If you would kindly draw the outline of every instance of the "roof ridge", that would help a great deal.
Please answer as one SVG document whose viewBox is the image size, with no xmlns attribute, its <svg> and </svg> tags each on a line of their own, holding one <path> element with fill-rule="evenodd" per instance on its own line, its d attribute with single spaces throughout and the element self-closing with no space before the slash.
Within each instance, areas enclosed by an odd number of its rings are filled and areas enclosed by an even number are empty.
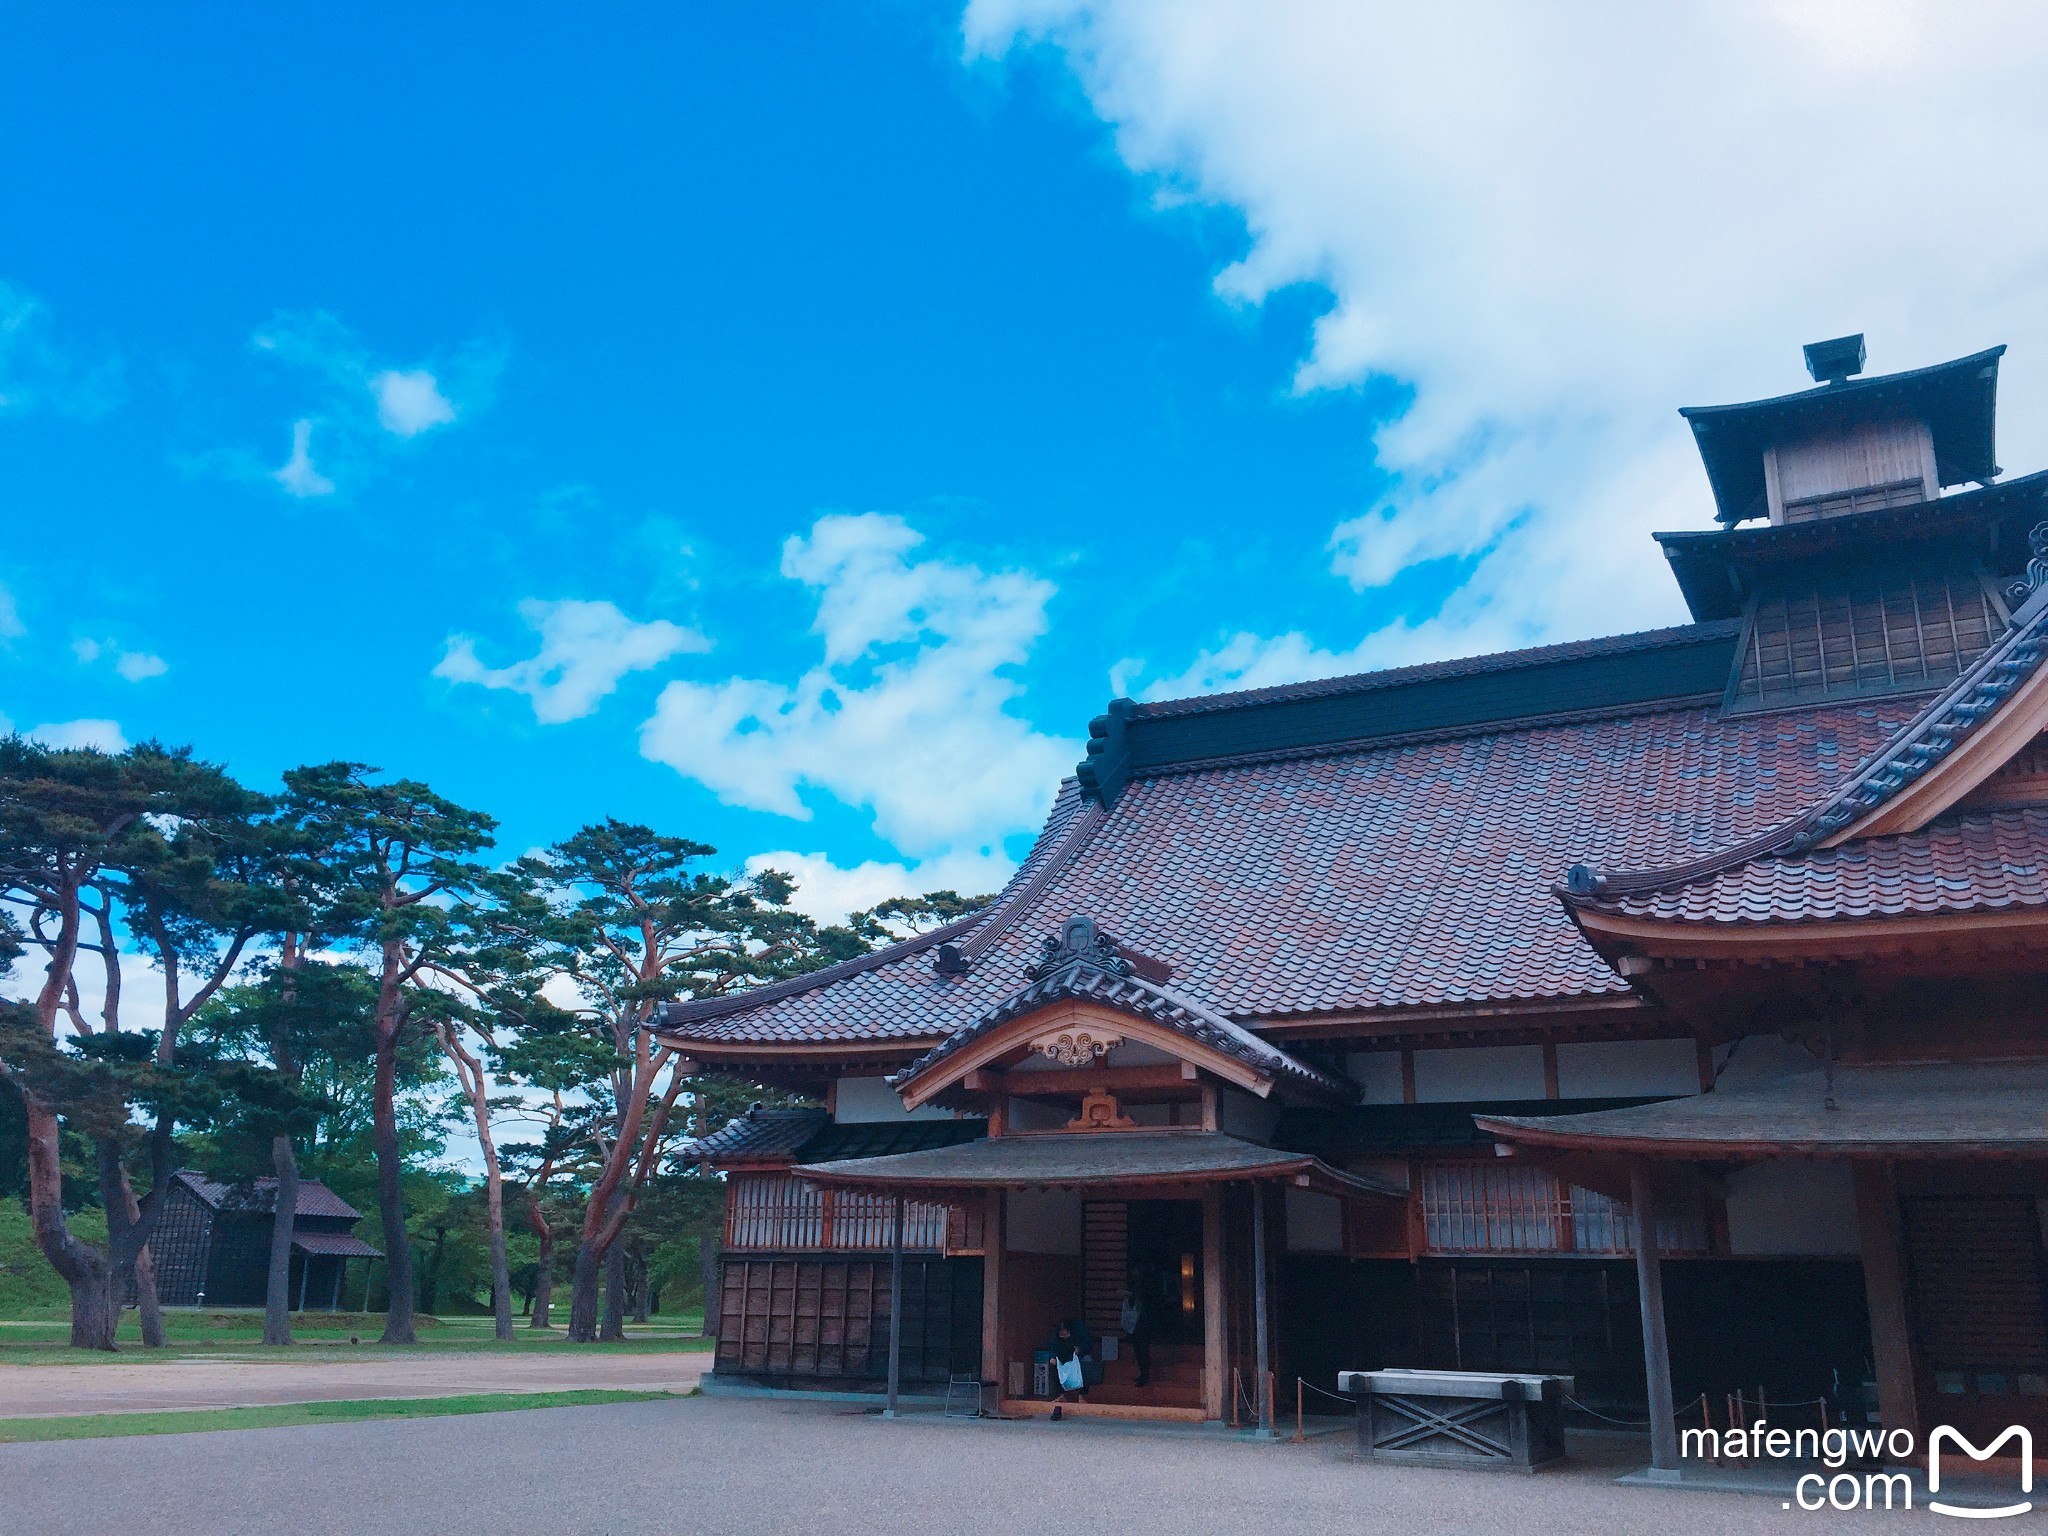
<svg viewBox="0 0 2048 1536">
<path fill-rule="evenodd" d="M 1064 840 L 1084 803 L 1075 779 L 1063 780 L 1045 824 L 1032 848 L 1000 893 L 988 905 L 940 927 L 815 971 L 721 997 L 670 1002 L 657 1006 L 655 1023 L 660 1028 L 720 1018 L 807 992 L 924 952 L 969 933 L 986 920 L 1003 917 L 1006 904 L 1024 895 L 1022 888 L 1047 865 L 1056 846 Z M 1004 920 L 1005 928 L 1015 917 Z"/>
<path fill-rule="evenodd" d="M 1662 648 L 1739 630 L 1740 619 L 1701 621 L 1677 626 L 1533 646 L 1270 686 L 1138 703 L 1131 708 L 1132 719 L 1162 719 L 1294 700 L 1373 691 L 1417 683 L 1537 666 L 1589 656 L 1619 654 Z"/>
<path fill-rule="evenodd" d="M 2028 576 L 2033 592 L 2016 611 L 2008 632 L 1823 798 L 1795 817 L 1728 848 L 1662 870 L 1599 872 L 1582 863 L 1572 866 L 1559 893 L 1567 904 L 1599 905 L 1609 900 L 1692 884 L 1765 857 L 1802 854 L 1881 807 L 1941 760 L 2037 669 L 2048 648 L 2048 565 L 2038 555 Z M 2048 538 L 2048 523 L 2037 532 Z"/>
</svg>

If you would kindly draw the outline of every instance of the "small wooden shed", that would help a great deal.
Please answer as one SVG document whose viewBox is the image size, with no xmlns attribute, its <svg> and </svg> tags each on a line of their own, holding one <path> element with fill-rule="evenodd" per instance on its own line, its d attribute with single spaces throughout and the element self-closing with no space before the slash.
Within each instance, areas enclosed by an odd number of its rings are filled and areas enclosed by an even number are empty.
<svg viewBox="0 0 2048 1536">
<path fill-rule="evenodd" d="M 191 1169 L 173 1174 L 164 1212 L 150 1246 L 155 1262 L 159 1297 L 165 1305 L 258 1306 L 264 1302 L 277 1183 L 273 1177 L 224 1183 Z M 352 1232 L 362 1215 L 316 1179 L 300 1182 L 295 1213 L 290 1291 L 295 1308 L 340 1309 L 349 1259 L 373 1261 L 383 1254 Z"/>
</svg>

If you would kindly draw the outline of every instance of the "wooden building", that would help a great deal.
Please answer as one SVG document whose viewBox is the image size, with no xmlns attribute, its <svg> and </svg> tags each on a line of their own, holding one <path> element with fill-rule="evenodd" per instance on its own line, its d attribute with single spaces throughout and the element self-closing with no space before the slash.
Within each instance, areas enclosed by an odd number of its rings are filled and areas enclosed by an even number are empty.
<svg viewBox="0 0 2048 1536">
<path fill-rule="evenodd" d="M 218 1181 L 190 1169 L 173 1174 L 167 1202 L 150 1244 L 160 1300 L 167 1305 L 261 1306 L 265 1302 L 276 1187 L 273 1177 L 237 1182 Z M 349 1259 L 363 1258 L 365 1280 L 368 1262 L 382 1257 L 381 1252 L 352 1232 L 361 1214 L 317 1180 L 301 1180 L 295 1214 L 289 1291 L 296 1309 L 341 1309 Z"/>
<path fill-rule="evenodd" d="M 2038 981 L 2048 948 L 2048 473 L 2000 480 L 1993 438 L 2000 348 L 1913 372 L 1861 378 L 1861 337 L 1808 348 L 1817 387 L 1774 399 L 1687 411 L 1724 527 L 1657 535 L 1694 619 L 1659 631 L 1220 696 L 1108 706 L 1024 867 L 988 909 L 911 942 L 751 994 L 667 1008 L 660 1030 L 703 1067 L 807 1092 L 820 1108 L 748 1115 L 694 1148 L 730 1179 L 717 1371 L 788 1386 L 879 1382 L 896 1310 L 904 1381 L 975 1371 L 1029 1409 L 1033 1349 L 1066 1316 L 1113 1335 L 1125 1286 L 1144 1291 L 1155 1360 L 1150 1383 L 1111 1363 L 1090 1410 L 1218 1418 L 1299 1375 L 1326 1388 L 1340 1366 L 1571 1371 L 1586 1401 L 1651 1407 L 1663 1460 L 1673 1401 L 1745 1389 L 1899 1423 L 2048 1422 L 2041 1215 L 2048 1182 L 2048 1034 Z"/>
</svg>

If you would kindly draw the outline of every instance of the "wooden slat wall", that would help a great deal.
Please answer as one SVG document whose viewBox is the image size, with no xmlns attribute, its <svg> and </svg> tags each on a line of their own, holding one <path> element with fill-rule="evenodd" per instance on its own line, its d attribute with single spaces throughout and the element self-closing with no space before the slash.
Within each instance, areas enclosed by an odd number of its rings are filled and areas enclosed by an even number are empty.
<svg viewBox="0 0 2048 1536">
<path fill-rule="evenodd" d="M 887 1377 L 890 1264 L 886 1258 L 810 1256 L 749 1257 L 727 1256 L 723 1265 L 717 1368 L 726 1373 L 803 1379 L 875 1381 Z M 904 1263 L 902 1378 L 913 1383 L 943 1382 L 959 1348 L 955 1335 L 956 1261 L 913 1257 Z M 966 1323 L 978 1326 L 979 1316 L 968 1296 Z"/>
<path fill-rule="evenodd" d="M 1846 694 L 1949 681 L 1986 650 L 2005 625 L 2005 618 L 1983 578 L 1973 569 L 1869 574 L 1834 592 L 1768 592 L 1756 600 L 1734 696 L 1738 704 L 1765 705 L 1838 693 Z"/>
<path fill-rule="evenodd" d="M 1098 1336 L 1120 1331 L 1122 1302 L 1128 1278 L 1128 1205 L 1120 1201 L 1089 1201 L 1084 1204 L 1083 1246 L 1083 1318 Z"/>
<path fill-rule="evenodd" d="M 1928 1367 L 1934 1371 L 1995 1372 L 2040 1371 L 2048 1367 L 2048 1309 L 2044 1309 L 2041 1243 L 2035 1200 L 2025 1196 L 1966 1197 L 1916 1196 L 1901 1201 L 1915 1335 Z"/>
</svg>

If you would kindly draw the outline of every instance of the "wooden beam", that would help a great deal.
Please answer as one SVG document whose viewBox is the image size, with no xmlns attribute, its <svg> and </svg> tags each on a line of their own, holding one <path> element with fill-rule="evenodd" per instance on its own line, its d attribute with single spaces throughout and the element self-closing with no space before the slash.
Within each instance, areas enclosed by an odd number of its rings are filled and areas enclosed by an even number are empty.
<svg viewBox="0 0 2048 1536">
<path fill-rule="evenodd" d="M 1274 1407 L 1270 1385 L 1272 1363 L 1269 1310 L 1268 1202 L 1266 1185 L 1254 1182 L 1251 1186 L 1254 1283 L 1255 1382 L 1253 1396 L 1258 1406 L 1258 1435 L 1270 1439 L 1274 1432 Z"/>
<path fill-rule="evenodd" d="M 982 1379 L 996 1381 L 998 1397 L 1008 1396 L 1001 1326 L 1001 1296 L 1005 1251 L 1004 1212 L 1005 1191 L 991 1188 L 985 1194 L 983 1233 L 984 1246 Z"/>
<path fill-rule="evenodd" d="M 1403 1046 L 1400 1052 L 1400 1066 L 1402 1090 L 1402 1103 L 1413 1104 L 1417 1102 L 1415 1051 L 1413 1047 Z"/>
<path fill-rule="evenodd" d="M 899 1400 L 901 1353 L 902 1295 L 904 1267 L 905 1198 L 900 1190 L 893 1195 L 889 1335 L 887 1370 L 887 1401 L 885 1417 L 893 1419 L 899 1417 Z"/>
<path fill-rule="evenodd" d="M 1678 1442 L 1661 1276 L 1661 1259 L 1656 1232 L 1657 1202 L 1649 1168 L 1639 1161 L 1631 1165 L 1631 1201 L 1636 1231 L 1636 1262 L 1640 1300 L 1654 1471 L 1676 1474 L 1679 1468 Z"/>
<path fill-rule="evenodd" d="M 986 1072 L 969 1075 L 999 1078 L 1002 1089 L 1014 1096 L 1054 1095 L 1071 1096 L 1094 1092 L 1125 1093 L 1148 1090 L 1179 1090 L 1192 1088 L 1198 1080 L 1197 1069 L 1188 1063 L 1164 1064 L 991 1074 Z"/>
<path fill-rule="evenodd" d="M 1204 1342 L 1202 1385 L 1205 1417 L 1219 1421 L 1224 1417 L 1225 1325 L 1223 1286 L 1221 1186 L 1209 1185 L 1202 1191 Z"/>
<path fill-rule="evenodd" d="M 1904 1427 L 1918 1440 L 1920 1428 L 1918 1381 L 1912 1342 L 1897 1183 L 1892 1163 L 1859 1160 L 1854 1167 L 1854 1182 L 1866 1299 L 1871 1325 L 1873 1359 L 1878 1388 L 1880 1417 L 1886 1432 Z"/>
<path fill-rule="evenodd" d="M 1542 1064 L 1546 1099 L 1555 1100 L 1560 1097 L 1559 1084 L 1558 1052 L 1556 1041 L 1545 1041 L 1542 1046 Z"/>
</svg>

